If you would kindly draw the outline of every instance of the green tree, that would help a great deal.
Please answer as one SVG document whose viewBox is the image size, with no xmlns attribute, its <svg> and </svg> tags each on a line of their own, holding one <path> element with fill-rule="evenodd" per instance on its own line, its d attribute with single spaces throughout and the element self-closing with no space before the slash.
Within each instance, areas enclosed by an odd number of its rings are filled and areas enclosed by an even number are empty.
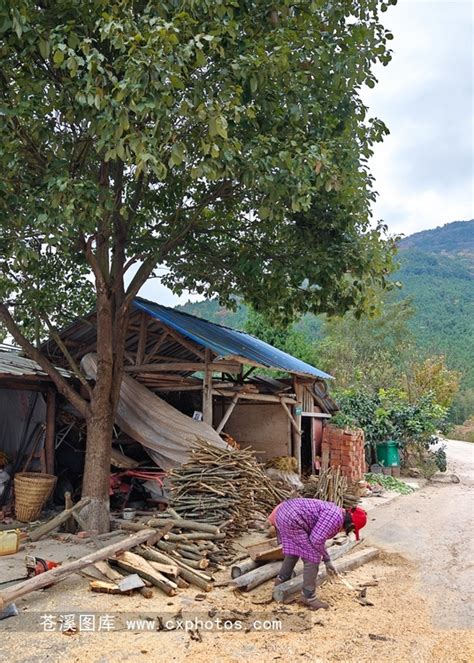
<svg viewBox="0 0 474 663">
<path fill-rule="evenodd" d="M 383 122 L 369 119 L 360 95 L 361 86 L 376 84 L 372 66 L 391 60 L 386 41 L 393 36 L 380 24 L 379 13 L 395 0 L 282 1 L 273 10 L 266 1 L 166 0 L 160 3 L 143 0 L 56 0 L 5 0 L 0 6 L 0 138 L 0 274 L 0 319 L 13 337 L 49 374 L 59 389 L 86 419 L 88 435 L 83 494 L 92 498 L 87 516 L 90 526 L 104 531 L 108 526 L 108 477 L 112 427 L 123 367 L 124 336 L 133 299 L 159 263 L 169 268 L 162 281 L 178 294 L 187 288 L 228 301 L 238 293 L 260 310 L 269 310 L 275 318 L 289 319 L 298 312 L 338 312 L 367 306 L 374 286 L 384 286 L 391 267 L 392 243 L 384 239 L 384 227 L 370 225 L 370 207 L 375 195 L 367 164 L 373 145 L 387 133 Z M 87 384 L 65 348 L 67 359 L 82 382 L 87 397 L 72 388 L 33 345 L 21 321 L 37 316 L 53 334 L 60 304 L 75 275 L 81 281 L 92 272 L 97 319 L 98 372 L 94 387 Z M 137 270 L 126 287 L 131 266 Z"/>
<path fill-rule="evenodd" d="M 374 392 L 381 388 L 389 388 L 400 383 L 416 351 L 412 337 L 407 324 L 413 312 L 410 302 L 406 299 L 399 302 L 383 302 L 380 292 L 377 314 L 359 317 L 350 312 L 343 316 L 326 319 L 321 333 L 322 339 L 316 346 L 319 365 L 330 373 L 335 376 L 337 389 L 358 388 Z"/>
<path fill-rule="evenodd" d="M 262 314 L 256 312 L 249 308 L 247 320 L 245 324 L 245 331 L 277 348 L 282 350 L 310 364 L 316 364 L 316 358 L 314 345 L 307 337 L 304 333 L 297 329 L 295 325 L 284 326 L 273 324 Z"/>
</svg>

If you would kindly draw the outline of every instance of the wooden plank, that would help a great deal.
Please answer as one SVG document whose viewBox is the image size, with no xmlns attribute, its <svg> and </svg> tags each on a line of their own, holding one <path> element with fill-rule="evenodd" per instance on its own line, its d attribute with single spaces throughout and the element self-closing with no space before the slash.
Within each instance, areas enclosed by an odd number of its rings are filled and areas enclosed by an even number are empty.
<svg viewBox="0 0 474 663">
<path fill-rule="evenodd" d="M 243 391 L 239 391 L 239 398 L 241 399 L 265 402 L 281 403 L 282 401 L 288 404 L 296 405 L 296 400 L 289 396 L 282 397 L 273 395 L 247 392 Z M 234 396 L 236 392 L 228 389 L 222 389 L 214 387 L 213 392 L 214 395 L 229 397 L 230 398 Z"/>
<path fill-rule="evenodd" d="M 180 361 L 169 361 L 169 357 L 167 362 L 129 366 L 124 366 L 124 371 L 128 373 L 155 373 L 172 371 L 183 372 L 188 372 L 205 371 L 205 364 L 200 362 Z M 209 363 L 209 372 L 220 372 L 234 369 L 239 365 L 223 361 L 218 361 Z"/>
<path fill-rule="evenodd" d="M 342 573 L 357 568 L 362 565 L 378 556 L 379 550 L 375 548 L 369 548 L 357 552 L 352 555 L 339 561 L 334 565 L 338 573 Z M 277 586 L 273 590 L 273 599 L 279 602 L 289 601 L 297 594 L 301 591 L 303 584 L 303 576 L 300 574 L 288 581 Z M 329 577 L 324 568 L 316 581 L 316 586 L 320 585 Z"/>
<path fill-rule="evenodd" d="M 61 565 L 32 578 L 23 581 L 7 589 L 0 592 L 0 610 L 10 603 L 27 594 L 60 581 L 72 574 L 96 562 L 121 553 L 146 541 L 154 531 L 150 529 L 144 529 L 144 530 L 96 551 L 76 560 Z"/>
<path fill-rule="evenodd" d="M 319 412 L 302 412 L 302 416 L 305 417 L 311 417 L 321 419 L 330 419 L 332 418 L 330 414 L 323 413 Z"/>
<path fill-rule="evenodd" d="M 272 561 L 283 560 L 284 556 L 281 545 L 279 545 L 276 539 L 271 539 L 265 542 L 259 543 L 246 547 L 251 559 L 255 561 Z"/>
</svg>

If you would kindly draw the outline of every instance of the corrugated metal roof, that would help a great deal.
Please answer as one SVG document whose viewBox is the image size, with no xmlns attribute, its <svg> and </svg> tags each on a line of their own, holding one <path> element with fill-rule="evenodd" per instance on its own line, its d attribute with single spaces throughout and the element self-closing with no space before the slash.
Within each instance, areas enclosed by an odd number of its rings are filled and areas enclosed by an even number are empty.
<svg viewBox="0 0 474 663">
<path fill-rule="evenodd" d="M 0 375 L 19 376 L 29 377 L 33 376 L 42 379 L 50 379 L 49 377 L 37 363 L 30 359 L 20 356 L 11 350 L 6 352 L 0 352 Z M 71 376 L 69 372 L 60 368 L 56 368 L 63 376 L 67 377 Z"/>
<path fill-rule="evenodd" d="M 248 334 L 201 319 L 189 314 L 166 307 L 141 298 L 135 298 L 134 303 L 135 308 L 146 312 L 153 317 L 203 346 L 208 348 L 215 352 L 220 358 L 241 357 L 262 366 L 285 371 L 291 373 L 325 379 L 332 379 L 332 376 Z"/>
</svg>

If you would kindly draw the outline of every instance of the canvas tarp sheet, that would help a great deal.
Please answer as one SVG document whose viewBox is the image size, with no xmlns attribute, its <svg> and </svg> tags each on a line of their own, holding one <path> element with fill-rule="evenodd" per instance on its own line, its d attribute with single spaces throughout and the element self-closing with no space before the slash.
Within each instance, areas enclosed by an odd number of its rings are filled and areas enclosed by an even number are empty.
<svg viewBox="0 0 474 663">
<path fill-rule="evenodd" d="M 125 433 L 143 445 L 154 461 L 165 470 L 181 465 L 189 459 L 189 450 L 198 439 L 223 448 L 228 446 L 211 426 L 201 421 L 196 421 L 176 409 L 131 377 L 125 374 L 122 382 L 115 421 Z M 88 378 L 95 379 L 97 368 L 96 354 L 91 353 L 84 356 L 81 362 L 81 368 Z"/>
</svg>

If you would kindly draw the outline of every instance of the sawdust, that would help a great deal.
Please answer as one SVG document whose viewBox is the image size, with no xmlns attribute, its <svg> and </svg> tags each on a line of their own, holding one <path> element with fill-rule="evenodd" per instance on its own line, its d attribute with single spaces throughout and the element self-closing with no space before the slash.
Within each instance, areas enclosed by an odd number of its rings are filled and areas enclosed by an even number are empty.
<svg viewBox="0 0 474 663">
<path fill-rule="evenodd" d="M 310 613 L 297 604 L 281 605 L 269 602 L 272 586 L 270 582 L 245 595 L 227 588 L 219 588 L 206 595 L 196 589 L 190 589 L 176 597 L 168 598 L 157 592 L 152 600 L 146 600 L 139 595 L 126 597 L 92 594 L 83 579 L 75 577 L 47 590 L 22 599 L 17 604 L 22 615 L 56 612 L 130 613 L 135 619 L 162 613 L 165 622 L 175 619 L 227 621 L 233 625 L 232 630 L 209 630 L 204 626 L 187 631 L 183 629 L 152 631 L 77 632 L 72 634 L 21 631 L 18 618 L 0 622 L 0 659 L 18 663 L 62 662 L 73 663 L 110 663 L 118 661 L 179 661 L 238 663 L 255 659 L 261 662 L 310 660 L 316 663 L 349 662 L 406 662 L 427 663 L 443 661 L 466 663 L 474 660 L 474 642 L 470 632 L 457 630 L 435 630 L 431 625 L 428 607 L 416 584 L 414 566 L 399 554 L 382 553 L 378 559 L 348 574 L 346 579 L 354 586 L 377 580 L 378 585 L 367 587 L 367 598 L 375 605 L 363 607 L 356 599 L 356 594 L 338 581 L 320 587 L 319 596 L 330 604 L 329 610 Z M 266 620 L 282 626 L 277 630 L 255 630 L 252 623 Z M 239 631 L 235 626 L 238 622 L 243 626 Z"/>
</svg>

